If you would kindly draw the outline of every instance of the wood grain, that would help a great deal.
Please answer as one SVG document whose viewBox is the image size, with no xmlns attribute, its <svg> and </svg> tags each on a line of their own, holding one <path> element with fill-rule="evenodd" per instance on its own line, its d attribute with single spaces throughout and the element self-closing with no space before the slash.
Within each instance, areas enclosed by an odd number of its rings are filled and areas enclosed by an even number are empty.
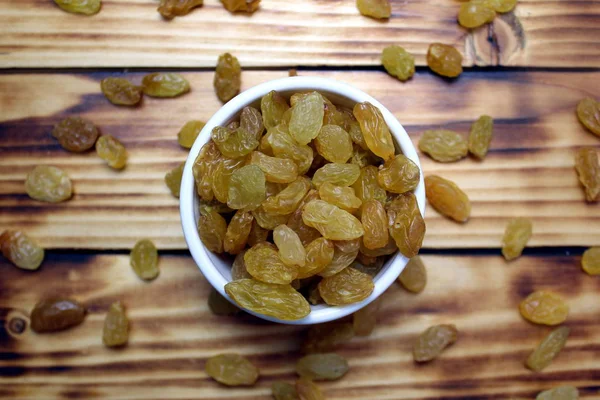
<svg viewBox="0 0 600 400">
<path fill-rule="evenodd" d="M 152 283 L 143 283 L 132 273 L 127 256 L 51 253 L 39 272 L 23 272 L 0 260 L 0 395 L 14 400 L 37 399 L 113 398 L 118 399 L 269 399 L 269 385 L 275 380 L 294 381 L 294 362 L 300 355 L 298 350 L 306 328 L 270 324 L 248 315 L 233 317 L 213 317 L 206 305 L 209 287 L 190 257 L 169 255 L 160 258 L 161 275 Z M 578 385 L 582 398 L 597 398 L 600 384 L 600 330 L 598 294 L 600 280 L 582 273 L 578 256 L 522 257 L 508 267 L 500 256 L 424 256 L 429 276 L 428 286 L 421 295 L 413 295 L 394 285 L 385 293 L 377 327 L 372 337 L 352 339 L 335 350 L 349 360 L 350 372 L 340 381 L 320 384 L 329 399 L 497 399 L 513 397 L 533 399 L 540 390 L 564 384 Z M 571 310 L 566 324 L 573 329 L 566 347 L 552 364 L 543 373 L 533 373 L 524 368 L 522 361 L 550 328 L 528 324 L 517 312 L 518 303 L 531 292 L 540 289 L 552 290 L 564 296 Z M 85 302 L 89 312 L 83 324 L 71 330 L 54 334 L 37 335 L 27 328 L 19 335 L 6 328 L 19 318 L 28 322 L 27 314 L 40 298 L 58 293 Z M 248 356 L 261 370 L 261 377 L 256 388 L 231 389 L 220 386 L 208 378 L 203 369 L 206 358 L 219 353 L 234 351 Z M 411 348 L 416 336 L 431 324 L 455 323 L 460 331 L 458 341 L 433 362 L 416 366 L 412 359 Z M 103 320 L 109 304 L 122 300 L 127 307 L 132 328 L 128 348 L 109 351 L 100 344 Z"/>
<path fill-rule="evenodd" d="M 167 100 L 145 98 L 143 106 L 134 109 L 114 107 L 100 94 L 98 81 L 109 73 L 55 74 L 12 74 L 0 76 L 0 107 L 3 111 L 0 126 L 0 226 L 24 229 L 48 248 L 131 248 L 140 237 L 150 237 L 161 248 L 186 248 L 180 228 L 177 200 L 171 197 L 163 181 L 165 172 L 185 159 L 187 152 L 176 143 L 176 133 L 186 120 L 197 118 L 207 120 L 220 105 L 212 90 L 212 73 L 191 72 L 183 74 L 191 81 L 192 92 L 180 98 Z M 586 204 L 573 167 L 573 154 L 579 146 L 598 146 L 598 139 L 580 125 L 574 114 L 575 105 L 584 96 L 600 93 L 600 72 L 558 72 L 466 73 L 457 81 L 449 83 L 426 72 L 418 73 L 412 81 L 402 84 L 381 72 L 300 72 L 305 75 L 318 75 L 348 82 L 370 93 L 392 111 L 404 125 L 416 144 L 423 130 L 436 127 L 455 129 L 466 134 L 472 121 L 482 114 L 489 114 L 495 118 L 495 134 L 490 153 L 483 163 L 468 159 L 452 164 L 437 164 L 423 154 L 421 158 L 425 174 L 439 174 L 454 181 L 467 192 L 473 203 L 471 220 L 462 226 L 444 218 L 429 207 L 426 212 L 428 230 L 425 242 L 426 248 L 499 247 L 506 220 L 515 216 L 532 217 L 535 231 L 530 246 L 587 246 L 600 244 L 600 210 L 597 204 Z M 67 115 L 79 114 L 94 121 L 103 133 L 114 135 L 124 142 L 130 154 L 129 164 L 123 172 L 111 171 L 94 153 L 74 154 L 65 152 L 50 135 L 52 125 Z M 74 181 L 75 198 L 62 204 L 47 204 L 28 199 L 23 184 L 26 174 L 37 164 L 52 164 L 65 169 Z M 252 72 L 244 72 L 244 88 L 284 76 L 285 72 Z M 141 80 L 141 73 L 125 74 L 136 82 Z"/>
<path fill-rule="evenodd" d="M 226 11 L 218 0 L 206 0 L 205 5 L 185 17 L 165 22 L 156 11 L 157 2 L 153 0 L 104 0 L 101 12 L 92 18 L 64 13 L 49 0 L 0 1 L 0 68 L 83 67 L 213 67 L 219 54 L 229 50 L 238 56 L 243 66 L 356 65 L 379 65 L 382 48 L 390 44 L 399 44 L 415 55 L 419 65 L 425 65 L 425 54 L 430 43 L 438 41 L 453 44 L 465 55 L 464 65 L 491 65 L 569 67 L 598 67 L 600 59 L 600 0 L 563 1 L 521 0 L 514 12 L 498 17 L 492 24 L 470 32 L 460 27 L 456 21 L 459 5 L 457 1 L 433 0 L 426 2 L 415 0 L 392 0 L 393 17 L 385 23 L 360 16 L 353 0 L 309 0 L 305 1 L 263 0 L 259 11 L 250 17 L 246 15 L 233 15 Z"/>
</svg>

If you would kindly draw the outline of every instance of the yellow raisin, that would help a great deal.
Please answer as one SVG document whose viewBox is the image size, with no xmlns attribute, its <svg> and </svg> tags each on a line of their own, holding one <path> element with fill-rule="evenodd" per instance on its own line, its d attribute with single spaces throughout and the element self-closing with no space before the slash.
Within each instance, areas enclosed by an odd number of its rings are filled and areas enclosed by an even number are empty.
<svg viewBox="0 0 600 400">
<path fill-rule="evenodd" d="M 452 78 L 459 76 L 462 72 L 462 55 L 452 46 L 440 43 L 434 43 L 429 46 L 427 57 L 427 64 L 432 71 L 440 75 Z"/>
<path fill-rule="evenodd" d="M 519 257 L 524 249 L 532 234 L 532 224 L 530 220 L 526 218 L 516 218 L 509 221 L 506 227 L 502 243 L 502 254 L 506 260 L 512 260 Z"/>
<path fill-rule="evenodd" d="M 429 202 L 438 212 L 458 222 L 465 222 L 469 219 L 471 211 L 471 204 L 466 194 L 453 182 L 440 177 L 436 175 L 430 175 L 425 178 L 426 195 Z"/>
<path fill-rule="evenodd" d="M 595 148 L 580 148 L 575 155 L 575 166 L 579 179 L 585 191 L 586 201 L 591 202 L 598 201 L 600 192 L 600 162 L 599 164 L 597 153 Z"/>
<path fill-rule="evenodd" d="M 419 293 L 423 291 L 427 282 L 427 273 L 423 262 L 420 256 L 417 255 L 411 258 L 398 278 L 398 282 L 407 290 L 413 293 Z"/>
<path fill-rule="evenodd" d="M 25 183 L 25 188 L 28 195 L 33 199 L 45 202 L 56 203 L 68 200 L 72 197 L 72 184 L 67 174 L 62 170 L 56 167 L 48 166 L 36 166 L 32 171 L 28 173 Z"/>
<path fill-rule="evenodd" d="M 158 252 L 156 247 L 152 241 L 148 239 L 142 239 L 136 243 L 130 254 L 130 264 L 135 273 L 142 279 L 147 280 L 155 279 L 159 275 L 158 260 Z"/>
<path fill-rule="evenodd" d="M 414 75 L 415 69 L 415 60 L 413 55 L 407 52 L 403 47 L 392 45 L 385 48 L 382 53 L 382 64 L 388 73 L 402 81 L 405 81 L 409 79 Z"/>
<path fill-rule="evenodd" d="M 93 15 L 99 12 L 101 7 L 101 0 L 54 0 L 55 3 L 63 10 L 70 13 L 89 15 Z"/>
<path fill-rule="evenodd" d="M 142 98 L 142 88 L 135 85 L 125 78 L 113 77 L 109 77 L 101 80 L 101 89 L 106 98 L 113 104 L 117 105 L 132 106 L 138 105 Z"/>
<path fill-rule="evenodd" d="M 196 120 L 192 120 L 185 123 L 178 133 L 178 144 L 184 148 L 190 149 L 193 145 L 197 137 L 206 124 L 202 121 Z"/>
<path fill-rule="evenodd" d="M 547 367 L 559 353 L 565 345 L 570 332 L 570 328 L 563 326 L 557 328 L 548 334 L 538 345 L 526 360 L 525 365 L 532 370 L 538 372 Z"/>
<path fill-rule="evenodd" d="M 143 93 L 151 97 L 166 98 L 177 97 L 190 91 L 190 86 L 188 81 L 179 74 L 173 73 L 152 73 L 143 77 L 142 81 Z"/>
<path fill-rule="evenodd" d="M 469 152 L 477 158 L 481 160 L 486 156 L 492 139 L 493 131 L 493 119 L 489 116 L 483 115 L 471 125 L 468 142 Z"/>
<path fill-rule="evenodd" d="M 206 361 L 205 370 L 208 375 L 219 383 L 229 386 L 250 386 L 255 384 L 259 376 L 259 370 L 246 358 L 237 354 L 220 354 L 211 357 Z"/>
<path fill-rule="evenodd" d="M 430 361 L 437 357 L 444 349 L 454 343 L 457 339 L 458 331 L 455 325 L 447 324 L 431 326 L 420 335 L 413 347 L 413 356 L 415 361 L 420 362 L 425 362 Z"/>
<path fill-rule="evenodd" d="M 600 136 L 600 103 L 594 99 L 589 97 L 581 100 L 578 104 L 576 109 L 576 113 L 579 120 L 585 127 L 595 135 Z"/>
<path fill-rule="evenodd" d="M 43 261 L 45 253 L 43 248 L 21 231 L 7 230 L 0 235 L 0 252 L 12 263 L 19 268 L 27 270 L 37 270 Z"/>
<path fill-rule="evenodd" d="M 129 321 L 126 315 L 124 306 L 118 301 L 111 305 L 104 321 L 103 334 L 103 342 L 106 347 L 116 347 L 125 345 L 127 343 L 129 335 Z"/>
<path fill-rule="evenodd" d="M 535 400 L 575 400 L 579 399 L 579 393 L 577 388 L 570 386 L 562 386 L 540 392 L 537 396 Z"/>
<path fill-rule="evenodd" d="M 380 110 L 368 102 L 364 102 L 355 104 L 353 110 L 353 114 L 358 122 L 366 144 L 371 151 L 376 155 L 386 160 L 390 159 L 394 156 L 395 150 L 394 143 L 390 131 Z"/>
<path fill-rule="evenodd" d="M 454 162 L 466 157 L 469 149 L 467 140 L 459 133 L 453 131 L 442 129 L 437 130 L 428 130 L 424 132 L 419 141 L 418 145 L 420 150 L 425 153 L 438 162 Z"/>
<path fill-rule="evenodd" d="M 244 12 L 251 13 L 255 12 L 258 8 L 261 0 L 221 0 L 221 2 L 228 11 L 233 12 Z"/>
<path fill-rule="evenodd" d="M 103 135 L 98 138 L 95 146 L 98 156 L 106 162 L 112 169 L 123 169 L 126 165 L 128 156 L 127 151 L 123 144 L 119 140 L 112 136 L 108 135 Z"/>
<path fill-rule="evenodd" d="M 165 182 L 171 193 L 174 197 L 179 198 L 180 192 L 180 188 L 182 179 L 183 171 L 185 163 L 181 163 L 180 165 L 169 171 L 167 173 L 165 176 Z"/>
<path fill-rule="evenodd" d="M 192 9 L 202 5 L 204 0 L 161 0 L 157 10 L 163 17 L 167 19 L 171 19 L 177 16 L 182 16 L 186 15 L 192 11 Z"/>
<path fill-rule="evenodd" d="M 600 247 L 593 247 L 586 250 L 583 254 L 581 261 L 581 265 L 583 270 L 590 275 L 600 275 Z"/>
<path fill-rule="evenodd" d="M 360 13 L 365 16 L 371 17 L 377 19 L 385 19 L 390 18 L 391 14 L 391 8 L 389 0 L 357 0 L 356 5 Z"/>
<path fill-rule="evenodd" d="M 213 82 L 213 85 L 218 98 L 223 102 L 227 102 L 239 93 L 241 85 L 241 67 L 237 58 L 229 53 L 223 53 L 218 59 Z"/>
<path fill-rule="evenodd" d="M 520 303 L 519 308 L 521 315 L 526 319 L 533 323 L 547 325 L 557 325 L 565 321 L 568 315 L 569 309 L 563 298 L 556 294 L 546 291 L 536 291 L 530 295 Z"/>
<path fill-rule="evenodd" d="M 73 152 L 83 152 L 93 147 L 97 140 L 99 134 L 98 130 L 93 123 L 80 117 L 67 117 L 54 126 L 52 133 L 52 136 L 56 138 L 61 146 L 66 150 Z"/>
<path fill-rule="evenodd" d="M 374 289 L 374 285 L 372 277 L 353 268 L 347 267 L 337 274 L 330 277 L 325 277 L 318 285 L 320 294 L 324 301 L 329 305 L 344 305 L 359 302 L 370 296 Z"/>
</svg>

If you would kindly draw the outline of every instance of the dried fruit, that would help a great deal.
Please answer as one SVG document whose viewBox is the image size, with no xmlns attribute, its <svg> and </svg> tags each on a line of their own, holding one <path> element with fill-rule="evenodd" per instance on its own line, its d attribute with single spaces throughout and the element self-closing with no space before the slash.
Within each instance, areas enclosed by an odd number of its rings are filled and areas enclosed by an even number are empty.
<svg viewBox="0 0 600 400">
<path fill-rule="evenodd" d="M 245 12 L 252 13 L 258 9 L 261 0 L 221 0 L 222 3 L 227 10 L 231 12 L 236 12 L 241 11 Z"/>
<path fill-rule="evenodd" d="M 283 119 L 283 114 L 290 108 L 285 98 L 275 91 L 271 91 L 261 99 L 261 109 L 264 126 L 265 126 L 267 130 L 273 128 L 281 123 Z"/>
<path fill-rule="evenodd" d="M 20 231 L 6 230 L 0 235 L 0 252 L 12 263 L 19 268 L 27 270 L 37 270 L 43 261 L 45 253 L 43 248 L 24 233 Z"/>
<path fill-rule="evenodd" d="M 101 89 L 106 98 L 113 104 L 117 105 L 134 106 L 140 102 L 142 97 L 142 88 L 135 85 L 125 78 L 111 77 L 101 80 Z"/>
<path fill-rule="evenodd" d="M 220 354 L 208 358 L 205 365 L 205 370 L 208 375 L 219 383 L 229 386 L 249 386 L 255 384 L 259 376 L 259 370 L 246 358 L 237 354 Z"/>
<path fill-rule="evenodd" d="M 31 313 L 31 327 L 34 332 L 41 333 L 52 332 L 66 329 L 80 324 L 84 320 L 86 312 L 85 307 L 78 302 L 74 300 L 66 298 L 48 298 L 37 303 Z"/>
<path fill-rule="evenodd" d="M 462 55 L 452 46 L 439 43 L 434 43 L 429 46 L 427 57 L 427 63 L 430 69 L 437 74 L 451 78 L 456 77 L 462 73 Z"/>
<path fill-rule="evenodd" d="M 402 81 L 405 81 L 409 79 L 414 75 L 415 69 L 415 60 L 413 55 L 407 52 L 403 47 L 392 45 L 385 48 L 382 53 L 382 64 L 388 73 Z"/>
<path fill-rule="evenodd" d="M 124 306 L 118 301 L 111 305 L 104 321 L 103 334 L 103 342 L 106 347 L 116 347 L 125 345 L 127 343 L 129 335 L 129 321 L 126 315 Z"/>
<path fill-rule="evenodd" d="M 279 124 L 274 128 L 269 130 L 265 136 L 267 142 L 271 148 L 274 155 L 277 157 L 285 158 L 293 160 L 298 166 L 299 174 L 305 174 L 310 168 L 313 161 L 313 151 L 311 147 L 307 145 L 299 145 L 290 134 L 287 125 L 283 124 Z"/>
<path fill-rule="evenodd" d="M 298 279 L 304 279 L 318 274 L 322 271 L 332 262 L 334 255 L 334 246 L 332 242 L 327 239 L 321 237 L 316 239 L 309 243 L 305 250 L 306 254 L 305 265 L 298 267 Z"/>
<path fill-rule="evenodd" d="M 307 336 L 302 346 L 303 353 L 312 353 L 327 352 L 333 350 L 338 345 L 348 341 L 354 337 L 353 325 L 351 323 L 343 322 L 333 322 L 329 323 L 321 324 L 311 326 L 308 331 Z"/>
<path fill-rule="evenodd" d="M 190 86 L 188 81 L 179 74 L 173 73 L 152 73 L 143 77 L 142 81 L 143 93 L 151 97 L 168 98 L 177 97 L 190 91 Z"/>
<path fill-rule="evenodd" d="M 394 240 L 391 237 L 386 245 L 387 246 L 377 249 L 367 249 L 361 239 L 360 248 L 360 253 L 373 258 L 388 255 L 395 253 L 398 249 Z"/>
<path fill-rule="evenodd" d="M 351 253 L 359 250 L 361 245 L 361 238 L 355 238 L 357 239 L 347 240 L 342 240 L 334 241 L 333 244 L 334 244 L 336 248 L 345 253 Z"/>
<path fill-rule="evenodd" d="M 298 271 L 296 265 L 289 265 L 284 263 L 275 247 L 271 244 L 267 242 L 263 242 L 257 244 L 251 248 L 245 253 L 244 260 L 247 272 L 256 279 L 263 282 L 282 285 L 288 284 L 297 278 Z"/>
<path fill-rule="evenodd" d="M 98 130 L 93 123 L 80 117 L 67 117 L 54 126 L 52 133 L 52 136 L 56 138 L 61 146 L 66 150 L 73 152 L 82 152 L 88 150 L 94 146 L 98 137 Z"/>
<path fill-rule="evenodd" d="M 203 0 L 161 0 L 157 10 L 163 17 L 167 19 L 171 19 L 177 16 L 183 16 L 189 14 L 193 8 L 203 5 Z"/>
<path fill-rule="evenodd" d="M 335 163 L 344 163 L 353 155 L 353 144 L 349 135 L 342 127 L 335 125 L 324 125 L 316 138 L 314 143 L 319 154 L 329 161 Z"/>
<path fill-rule="evenodd" d="M 254 135 L 240 128 L 233 130 L 226 127 L 216 126 L 211 133 L 211 137 L 221 153 L 226 157 L 233 159 L 244 157 L 258 147 L 259 142 Z"/>
<path fill-rule="evenodd" d="M 214 197 L 212 189 L 213 174 L 222 157 L 220 152 L 215 143 L 211 140 L 204 145 L 194 163 L 192 170 L 194 177 L 197 192 L 201 199 L 205 201 L 212 201 Z"/>
<path fill-rule="evenodd" d="M 148 239 L 142 239 L 136 243 L 130 254 L 130 264 L 134 271 L 141 279 L 148 280 L 154 279 L 159 275 L 158 260 L 158 252 L 156 247 L 152 241 Z"/>
<path fill-rule="evenodd" d="M 237 254 L 232 264 L 231 273 L 231 280 L 247 279 L 251 279 L 252 277 L 247 271 L 244 258 L 247 251 L 248 250 L 244 250 L 238 254 Z M 258 242 L 251 245 L 251 246 L 255 246 Z"/>
<path fill-rule="evenodd" d="M 481 160 L 486 156 L 492 139 L 493 131 L 493 119 L 489 116 L 483 115 L 471 125 L 468 143 L 469 152 L 477 158 Z"/>
<path fill-rule="evenodd" d="M 355 212 L 362 206 L 362 202 L 359 198 L 355 196 L 355 192 L 353 188 L 347 187 L 336 186 L 328 182 L 324 182 L 319 189 L 319 198 L 340 208 L 351 213 Z"/>
<path fill-rule="evenodd" d="M 522 316 L 529 321 L 537 324 L 550 325 L 557 325 L 565 321 L 568 315 L 569 309 L 563 298 L 556 294 L 546 291 L 536 291 L 531 294 L 519 304 L 519 309 Z"/>
<path fill-rule="evenodd" d="M 324 380 L 335 380 L 339 379 L 345 375 L 349 369 L 348 362 L 341 356 L 335 353 L 324 353 L 320 354 L 311 354 L 303 357 L 296 363 L 296 371 L 299 376 L 305 378 L 315 381 Z"/>
<path fill-rule="evenodd" d="M 323 183 L 328 182 L 334 185 L 341 186 L 349 186 L 356 182 L 360 174 L 360 169 L 357 165 L 351 164 L 333 163 L 329 163 L 318 169 L 314 174 L 312 182 L 318 189 Z"/>
<path fill-rule="evenodd" d="M 313 92 L 304 96 L 293 105 L 291 109 L 291 118 L 289 124 L 289 132 L 296 142 L 302 145 L 306 145 L 312 140 L 316 138 L 322 128 L 324 114 L 323 99 L 321 95 L 317 92 Z"/>
<path fill-rule="evenodd" d="M 298 167 L 295 162 L 289 159 L 273 157 L 268 156 L 258 151 L 255 151 L 251 153 L 250 163 L 258 166 L 263 172 L 267 181 L 277 183 L 290 183 L 297 179 L 298 175 Z"/>
<path fill-rule="evenodd" d="M 224 240 L 224 250 L 231 254 L 239 254 L 246 246 L 254 218 L 250 212 L 246 211 L 238 210 L 232 218 L 227 228 Z"/>
<path fill-rule="evenodd" d="M 570 332 L 570 328 L 562 326 L 549 333 L 538 345 L 528 357 L 525 364 L 531 370 L 538 372 L 547 367 L 559 353 L 565 345 Z"/>
<path fill-rule="evenodd" d="M 304 206 L 302 217 L 305 224 L 318 230 L 324 238 L 335 240 L 350 240 L 360 237 L 364 234 L 364 230 L 359 220 L 351 214 L 333 205 L 321 200 L 313 200 Z"/>
<path fill-rule="evenodd" d="M 286 382 L 276 381 L 271 384 L 272 395 L 275 400 L 299 400 L 298 394 L 297 394 L 295 386 Z"/>
<path fill-rule="evenodd" d="M 537 396 L 535 400 L 575 400 L 579 399 L 579 393 L 577 388 L 570 386 L 562 386 L 540 392 Z"/>
<path fill-rule="evenodd" d="M 580 148 L 575 155 L 575 167 L 580 181 L 584 188 L 587 202 L 593 202 L 598 201 L 600 190 L 600 165 L 598 159 L 597 153 L 595 148 Z"/>
<path fill-rule="evenodd" d="M 362 15 L 370 17 L 377 19 L 388 19 L 391 15 L 391 8 L 389 0 L 357 0 L 356 4 L 359 11 Z"/>
<path fill-rule="evenodd" d="M 337 247 L 334 247 L 334 252 L 333 257 L 331 261 L 319 274 L 320 276 L 325 277 L 329 277 L 333 276 L 337 274 L 346 268 L 351 265 L 356 258 L 358 254 L 358 250 L 354 250 L 349 252 L 344 252 Z"/>
<path fill-rule="evenodd" d="M 587 274 L 592 275 L 600 275 L 600 247 L 593 247 L 586 250 L 583 254 L 581 261 L 582 268 Z"/>
<path fill-rule="evenodd" d="M 443 129 L 437 130 L 428 130 L 424 132 L 419 141 L 418 145 L 420 150 L 425 153 L 438 162 L 454 162 L 466 157 L 469 150 L 467 140 L 463 138 L 463 136 L 456 132 Z"/>
<path fill-rule="evenodd" d="M 286 225 L 278 225 L 273 232 L 273 240 L 279 251 L 279 256 L 281 260 L 284 263 L 289 266 L 304 266 L 306 261 L 306 251 L 297 234 L 290 228 Z"/>
<path fill-rule="evenodd" d="M 213 85 L 218 98 L 223 102 L 227 102 L 239 93 L 241 85 L 241 67 L 237 58 L 229 53 L 224 53 L 219 56 L 216 67 Z"/>
<path fill-rule="evenodd" d="M 306 317 L 310 312 L 310 306 L 306 299 L 289 285 L 283 285 L 260 282 L 252 279 L 241 279 L 226 284 L 225 289 L 227 294 L 241 307 L 253 312 L 276 318 L 282 320 L 297 320 Z"/>
<path fill-rule="evenodd" d="M 370 199 L 374 199 L 377 200 L 383 204 L 387 202 L 387 194 L 385 189 L 381 188 L 377 180 L 378 172 L 377 166 L 369 165 L 361 168 L 359 177 L 352 186 L 355 190 L 356 196 L 364 202 Z"/>
<path fill-rule="evenodd" d="M 257 165 L 248 165 L 234 171 L 231 176 L 229 184 L 229 192 L 227 205 L 233 209 L 238 209 L 253 210 L 259 207 L 266 197 L 266 184 L 265 175 Z"/>
<path fill-rule="evenodd" d="M 70 13 L 78 14 L 91 15 L 95 14 L 99 12 L 101 7 L 101 0 L 54 0 L 57 5 L 63 10 Z"/>
<path fill-rule="evenodd" d="M 205 210 L 201 210 L 198 222 L 198 231 L 201 240 L 208 250 L 219 254 L 224 252 L 224 244 L 227 228 L 227 224 L 224 218 L 215 210 L 211 208 Z"/>
<path fill-rule="evenodd" d="M 57 167 L 47 166 L 36 166 L 32 171 L 28 173 L 25 183 L 25 188 L 28 195 L 33 199 L 46 202 L 55 203 L 61 202 L 70 199 L 72 195 L 72 186 L 71 181 L 65 172 Z"/>
<path fill-rule="evenodd" d="M 325 400 L 325 396 L 322 393 L 320 389 L 312 380 L 305 378 L 300 378 L 296 383 L 296 390 L 300 400 Z"/>
<path fill-rule="evenodd" d="M 354 331 L 357 336 L 369 336 L 374 329 L 377 321 L 377 313 L 380 307 L 381 302 L 377 299 L 372 302 L 366 306 L 359 310 L 353 314 L 353 327 Z"/>
<path fill-rule="evenodd" d="M 530 220 L 526 218 L 514 218 L 507 223 L 502 243 L 502 254 L 506 260 L 512 260 L 519 257 L 524 249 L 532 234 L 532 224 Z"/>
<path fill-rule="evenodd" d="M 425 178 L 426 196 L 430 204 L 440 213 L 458 222 L 465 222 L 469 219 L 471 210 L 471 205 L 468 197 L 454 182 L 447 180 L 436 175 L 430 175 Z"/>
<path fill-rule="evenodd" d="M 295 212 L 310 188 L 310 181 L 305 177 L 300 177 L 291 183 L 283 190 L 276 195 L 268 198 L 263 202 L 262 207 L 266 213 L 281 215 L 288 215 Z"/>
<path fill-rule="evenodd" d="M 427 282 L 427 273 L 423 262 L 420 256 L 415 256 L 411 258 L 398 278 L 398 282 L 407 290 L 413 293 L 419 293 L 423 291 Z"/>
<path fill-rule="evenodd" d="M 180 165 L 169 171 L 167 173 L 165 176 L 165 182 L 171 193 L 174 197 L 179 198 L 180 194 L 180 189 L 182 178 L 183 173 L 183 169 L 186 163 L 181 163 Z"/>
<path fill-rule="evenodd" d="M 596 135 L 600 137 L 600 103 L 594 99 L 589 97 L 581 100 L 578 104 L 576 109 L 576 113 L 579 120 L 586 128 Z"/>
<path fill-rule="evenodd" d="M 258 243 L 263 242 L 261 241 L 266 241 L 269 233 L 269 231 L 260 226 L 255 218 L 252 224 L 247 244 L 251 247 Z M 254 217 L 256 210 L 252 212 Z"/>
<path fill-rule="evenodd" d="M 218 292 L 213 288 L 212 288 L 208 298 L 208 305 L 212 313 L 219 316 L 229 316 L 238 314 L 240 311 L 240 309 L 230 302 Z"/>
<path fill-rule="evenodd" d="M 426 226 L 423 218 L 419 210 L 415 195 L 411 192 L 397 196 L 391 203 L 388 209 L 388 213 L 389 233 L 392 237 L 401 253 L 406 257 L 411 258 L 417 255 L 422 245 L 426 230 Z"/>
<path fill-rule="evenodd" d="M 378 200 L 370 199 L 363 204 L 361 215 L 361 220 L 364 230 L 363 242 L 365 246 L 370 249 L 375 249 L 384 247 L 387 244 L 389 236 L 388 229 L 388 218 L 385 210 L 383 206 Z"/>
<path fill-rule="evenodd" d="M 395 150 L 394 143 L 390 131 L 380 110 L 369 102 L 364 102 L 355 104 L 353 110 L 353 114 L 358 122 L 366 144 L 371 151 L 376 155 L 386 160 L 390 159 L 394 156 Z"/>
<path fill-rule="evenodd" d="M 337 274 L 333 276 L 324 278 L 318 285 L 321 296 L 328 305 L 344 305 L 359 302 L 367 298 L 374 291 L 374 285 L 372 277 L 353 268 L 347 267 Z"/>
<path fill-rule="evenodd" d="M 407 157 L 399 153 L 395 158 L 386 162 L 382 168 L 380 168 L 377 176 L 377 180 L 380 186 L 386 190 L 393 193 L 403 193 L 414 190 L 417 186 L 420 180 L 420 171 L 418 166 L 411 160 Z"/>
<path fill-rule="evenodd" d="M 466 28 L 475 28 L 491 22 L 495 19 L 496 13 L 492 7 L 484 2 L 478 1 L 469 1 L 461 5 L 458 15 L 458 21 L 460 25 Z"/>
<path fill-rule="evenodd" d="M 254 107 L 247 106 L 242 109 L 240 116 L 240 124 L 239 129 L 254 137 L 259 142 L 264 131 L 264 126 L 260 112 Z"/>
<path fill-rule="evenodd" d="M 455 325 L 448 324 L 431 326 L 420 335 L 413 347 L 413 356 L 415 361 L 420 362 L 425 362 L 430 361 L 437 357 L 445 348 L 457 341 L 458 332 Z"/>
<path fill-rule="evenodd" d="M 123 144 L 119 140 L 112 136 L 108 135 L 103 135 L 98 138 L 95 146 L 98 156 L 105 161 L 111 168 L 118 169 L 123 169 L 126 165 L 128 156 L 127 151 Z"/>
<path fill-rule="evenodd" d="M 205 123 L 201 121 L 197 120 L 192 120 L 185 123 L 178 133 L 178 144 L 184 148 L 190 149 L 193 145 L 196 139 L 205 125 Z"/>
</svg>

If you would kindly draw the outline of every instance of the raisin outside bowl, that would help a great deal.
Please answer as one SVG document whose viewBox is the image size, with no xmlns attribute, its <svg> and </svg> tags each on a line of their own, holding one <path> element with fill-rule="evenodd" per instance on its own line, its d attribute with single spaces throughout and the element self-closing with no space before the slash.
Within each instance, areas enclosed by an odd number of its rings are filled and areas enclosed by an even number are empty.
<svg viewBox="0 0 600 400">
<path fill-rule="evenodd" d="M 425 190 L 422 171 L 417 152 L 404 128 L 388 109 L 375 99 L 364 92 L 349 85 L 334 80 L 316 77 L 289 77 L 263 83 L 244 91 L 227 103 L 212 116 L 198 136 L 188 156 L 184 169 L 180 193 L 180 213 L 184 236 L 192 256 L 204 276 L 219 293 L 232 302 L 223 288 L 231 279 L 231 266 L 234 258 L 212 253 L 205 247 L 200 239 L 197 229 L 199 215 L 198 206 L 199 201 L 196 191 L 192 167 L 203 145 L 209 141 L 211 132 L 215 126 L 224 126 L 233 121 L 237 120 L 243 108 L 247 106 L 252 106 L 260 109 L 260 99 L 274 89 L 286 98 L 297 92 L 310 91 L 317 91 L 322 93 L 334 103 L 352 108 L 355 103 L 368 101 L 380 110 L 390 130 L 397 149 L 417 164 L 421 172 L 420 182 L 414 192 L 422 215 L 425 210 Z M 374 279 L 375 288 L 369 297 L 360 302 L 344 306 L 312 305 L 310 314 L 304 318 L 292 321 L 284 321 L 245 310 L 263 319 L 279 323 L 301 325 L 318 324 L 338 319 L 351 314 L 364 307 L 381 295 L 398 277 L 408 262 L 407 258 L 398 252 L 388 259 L 381 270 Z"/>
</svg>

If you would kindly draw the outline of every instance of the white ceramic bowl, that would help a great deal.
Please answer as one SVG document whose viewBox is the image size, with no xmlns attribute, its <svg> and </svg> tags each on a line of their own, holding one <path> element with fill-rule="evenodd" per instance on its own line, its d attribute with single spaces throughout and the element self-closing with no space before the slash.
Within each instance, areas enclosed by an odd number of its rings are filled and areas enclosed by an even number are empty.
<svg viewBox="0 0 600 400">
<path fill-rule="evenodd" d="M 210 138 L 210 134 L 215 126 L 223 126 L 237 119 L 242 109 L 247 106 L 253 106 L 260 109 L 260 99 L 269 92 L 275 90 L 287 97 L 296 92 L 316 90 L 324 94 L 334 103 L 352 108 L 355 103 L 369 101 L 381 111 L 389 127 L 398 149 L 421 168 L 417 153 L 408 135 L 402 126 L 389 110 L 369 95 L 349 85 L 333 80 L 315 77 L 289 77 L 263 83 L 245 91 L 227 103 L 213 115 L 201 132 L 193 145 L 184 168 L 180 194 L 180 211 L 184 235 L 193 258 L 206 278 L 217 291 L 231 301 L 225 292 L 224 287 L 231 279 L 230 271 L 232 258 L 217 255 L 207 250 L 201 241 L 197 230 L 198 212 L 198 202 L 192 170 L 192 166 L 202 147 Z M 353 313 L 370 303 L 383 293 L 397 278 L 404 268 L 409 259 L 396 252 L 385 264 L 374 280 L 375 286 L 373 293 L 362 302 L 345 306 L 332 306 L 322 305 L 312 306 L 312 311 L 307 317 L 294 321 L 285 321 L 259 314 L 251 313 L 261 318 L 279 323 L 300 325 L 322 323 L 338 319 Z M 421 178 L 415 193 L 420 210 L 424 215 L 425 205 L 425 192 L 422 172 Z"/>
</svg>

